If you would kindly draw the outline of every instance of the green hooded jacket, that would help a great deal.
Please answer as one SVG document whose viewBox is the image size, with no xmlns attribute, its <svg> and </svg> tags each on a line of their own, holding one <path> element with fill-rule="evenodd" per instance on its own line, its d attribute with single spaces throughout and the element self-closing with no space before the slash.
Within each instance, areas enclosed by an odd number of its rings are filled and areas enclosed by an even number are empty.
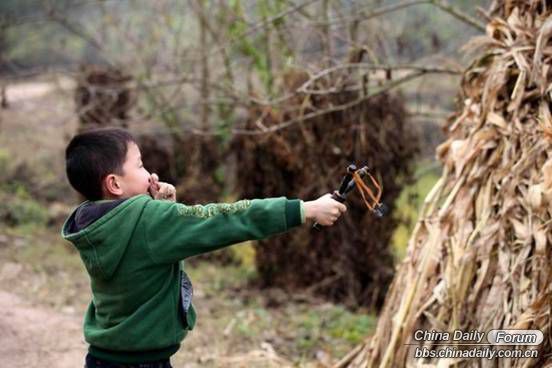
<svg viewBox="0 0 552 368">
<path fill-rule="evenodd" d="M 126 199 L 109 201 L 84 202 L 76 208 L 65 222 L 61 231 L 62 236 L 76 247 L 90 277 L 92 298 L 84 318 L 84 339 L 90 344 L 89 352 L 96 357 L 117 363 L 129 364 L 167 359 L 175 353 L 188 332 L 194 328 L 196 317 L 195 309 L 191 303 L 192 287 L 184 271 L 184 259 L 244 241 L 262 239 L 278 233 L 282 233 L 305 222 L 302 201 L 295 199 L 275 198 L 244 200 L 229 204 L 186 205 L 163 200 L 155 200 L 145 194 Z"/>
</svg>

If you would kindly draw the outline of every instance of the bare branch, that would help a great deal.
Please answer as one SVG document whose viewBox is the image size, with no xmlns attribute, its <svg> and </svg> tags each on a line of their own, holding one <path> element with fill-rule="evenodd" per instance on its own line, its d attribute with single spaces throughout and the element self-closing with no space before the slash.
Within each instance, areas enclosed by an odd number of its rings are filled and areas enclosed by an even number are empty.
<svg viewBox="0 0 552 368">
<path fill-rule="evenodd" d="M 463 72 L 461 70 L 439 67 L 424 67 L 416 65 L 406 64 L 391 65 L 385 64 L 353 63 L 355 64 L 344 64 L 329 68 L 326 69 L 317 74 L 299 88 L 298 91 L 302 93 L 313 94 L 323 94 L 331 92 L 338 92 L 343 90 L 338 88 L 334 89 L 318 90 L 309 90 L 308 87 L 321 78 L 339 70 L 356 68 L 360 69 L 375 70 L 385 70 L 383 71 L 393 70 L 414 71 L 421 72 L 425 74 L 442 74 L 459 75 Z"/>
<path fill-rule="evenodd" d="M 368 20 L 377 17 L 409 7 L 417 5 L 428 4 L 435 6 L 448 13 L 467 24 L 485 33 L 485 26 L 475 19 L 474 18 L 455 7 L 442 0 L 408 0 L 406 1 L 381 7 L 369 12 L 361 12 L 359 15 L 351 17 L 343 17 L 330 20 L 327 22 L 314 22 L 315 25 L 326 25 L 337 24 L 345 22 L 358 22 Z"/>
<path fill-rule="evenodd" d="M 247 30 L 240 34 L 239 38 L 250 34 L 261 28 L 274 22 L 288 15 L 301 10 L 307 6 L 322 0 L 309 0 L 291 7 L 270 18 L 262 20 L 256 24 L 252 26 Z"/>
<path fill-rule="evenodd" d="M 301 122 L 308 122 L 317 117 L 333 112 L 346 110 L 359 104 L 369 99 L 379 95 L 399 86 L 422 76 L 427 73 L 421 71 L 417 71 L 393 81 L 376 89 L 371 93 L 360 97 L 345 104 L 334 106 L 330 108 L 315 111 L 283 122 L 279 124 L 268 127 L 259 119 L 258 125 L 262 130 L 243 129 L 237 128 L 231 129 L 230 133 L 234 135 L 247 135 L 251 136 L 271 134 L 284 129 Z M 167 127 L 173 132 L 170 134 L 181 134 L 185 133 L 203 136 L 219 136 L 224 133 L 211 130 L 207 131 L 191 127 L 178 126 Z M 152 132 L 167 133 L 167 131 L 152 129 L 147 129 L 142 132 Z M 174 111 L 174 107 L 168 107 L 164 104 L 161 110 L 167 111 L 169 110 Z M 156 115 L 162 113 L 161 111 L 156 111 Z"/>
<path fill-rule="evenodd" d="M 251 135 L 262 135 L 272 133 L 289 127 L 294 124 L 301 122 L 306 122 L 314 118 L 333 112 L 342 111 L 355 106 L 362 102 L 395 88 L 400 85 L 420 77 L 426 73 L 422 71 L 416 71 L 408 75 L 390 82 L 387 84 L 375 89 L 372 93 L 362 96 L 345 104 L 334 106 L 330 108 L 316 111 L 300 116 L 270 127 L 260 131 L 256 130 L 240 129 L 232 129 L 232 134 Z"/>
<path fill-rule="evenodd" d="M 448 2 L 441 0 L 432 0 L 431 3 L 439 8 L 444 11 L 448 13 L 467 24 L 472 26 L 484 33 L 487 28 L 477 20 L 453 6 L 448 4 Z"/>
<path fill-rule="evenodd" d="M 47 11 L 50 19 L 63 27 L 70 32 L 87 42 L 99 51 L 103 51 L 103 49 L 99 42 L 96 39 L 81 28 L 76 25 L 71 23 L 66 18 L 61 15 L 53 8 L 49 8 Z"/>
<path fill-rule="evenodd" d="M 82 39 L 96 49 L 103 58 L 105 63 L 110 66 L 114 65 L 112 61 L 107 58 L 106 53 L 100 42 L 91 35 L 87 33 L 84 29 L 72 23 L 65 17 L 58 13 L 57 10 L 48 3 L 46 6 L 46 11 L 50 19 L 60 25 L 68 31 L 73 34 Z"/>
<path fill-rule="evenodd" d="M 378 8 L 372 11 L 368 12 L 361 11 L 359 15 L 355 16 L 335 18 L 327 21 L 327 22 L 322 21 L 312 22 L 316 25 L 327 25 L 338 24 L 346 22 L 358 22 L 367 20 L 373 18 L 405 8 L 416 5 L 423 4 L 429 4 L 434 0 L 408 0 L 403 2 L 389 5 Z"/>
</svg>

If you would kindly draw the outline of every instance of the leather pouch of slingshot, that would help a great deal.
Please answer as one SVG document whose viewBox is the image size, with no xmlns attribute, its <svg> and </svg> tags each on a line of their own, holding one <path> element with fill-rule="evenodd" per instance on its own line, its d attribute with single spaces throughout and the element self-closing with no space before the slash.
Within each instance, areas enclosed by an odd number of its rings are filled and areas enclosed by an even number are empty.
<svg viewBox="0 0 552 368">
<path fill-rule="evenodd" d="M 184 325 L 187 330 L 193 330 L 196 320 L 196 314 L 192 304 L 193 290 L 191 281 L 187 275 L 184 271 L 180 270 L 180 300 L 179 307 L 181 315 L 182 316 Z"/>
</svg>

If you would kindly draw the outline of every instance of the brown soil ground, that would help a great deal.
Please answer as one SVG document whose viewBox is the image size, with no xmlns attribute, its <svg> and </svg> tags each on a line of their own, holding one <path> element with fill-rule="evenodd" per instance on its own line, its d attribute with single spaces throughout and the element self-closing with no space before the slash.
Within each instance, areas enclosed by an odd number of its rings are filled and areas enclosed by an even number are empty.
<svg viewBox="0 0 552 368">
<path fill-rule="evenodd" d="M 3 366 L 13 368 L 45 367 L 71 368 L 84 366 L 84 358 L 86 350 L 86 346 L 81 336 L 81 324 L 78 318 L 60 313 L 42 306 L 35 306 L 26 302 L 16 295 L 5 291 L 0 291 L 0 354 Z"/>
</svg>

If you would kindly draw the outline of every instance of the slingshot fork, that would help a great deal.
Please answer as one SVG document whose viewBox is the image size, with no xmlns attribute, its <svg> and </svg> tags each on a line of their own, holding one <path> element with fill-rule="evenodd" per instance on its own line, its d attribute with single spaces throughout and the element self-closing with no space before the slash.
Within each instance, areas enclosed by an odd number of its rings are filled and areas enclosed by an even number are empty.
<svg viewBox="0 0 552 368">
<path fill-rule="evenodd" d="M 347 173 L 343 178 L 339 188 L 332 193 L 332 198 L 341 203 L 345 202 L 348 193 L 356 187 L 358 187 L 361 193 L 362 198 L 366 206 L 379 218 L 383 217 L 387 212 L 387 206 L 381 202 L 381 198 L 383 191 L 382 185 L 380 185 L 374 177 L 370 174 L 367 166 L 357 169 L 356 165 L 352 164 L 347 167 Z M 362 179 L 364 176 L 368 176 L 376 189 L 377 193 L 375 194 L 366 184 Z M 319 231 L 321 230 L 321 225 L 317 223 L 314 223 L 313 228 Z M 366 197 L 367 195 L 372 202 L 371 204 Z"/>
</svg>

